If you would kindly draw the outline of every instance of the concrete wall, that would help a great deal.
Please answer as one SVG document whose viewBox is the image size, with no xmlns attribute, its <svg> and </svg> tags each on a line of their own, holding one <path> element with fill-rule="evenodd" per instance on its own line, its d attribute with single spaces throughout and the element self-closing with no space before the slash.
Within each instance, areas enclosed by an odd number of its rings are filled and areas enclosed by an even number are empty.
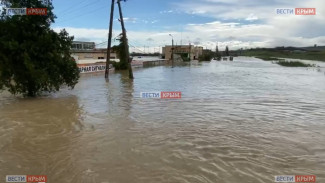
<svg viewBox="0 0 325 183">
<path fill-rule="evenodd" d="M 105 52 L 72 52 L 71 56 L 78 57 L 78 60 L 83 60 L 100 59 L 106 59 L 107 56 Z M 116 53 L 111 53 L 111 58 L 116 59 L 114 58 L 118 58 L 117 57 Z"/>
</svg>

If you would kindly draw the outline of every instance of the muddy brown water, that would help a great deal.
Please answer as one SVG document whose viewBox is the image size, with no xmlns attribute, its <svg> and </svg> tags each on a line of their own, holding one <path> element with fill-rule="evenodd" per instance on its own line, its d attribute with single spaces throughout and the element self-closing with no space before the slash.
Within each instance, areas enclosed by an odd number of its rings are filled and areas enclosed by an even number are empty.
<svg viewBox="0 0 325 183">
<path fill-rule="evenodd" d="M 195 64 L 172 68 L 163 66 L 134 70 L 135 81 L 131 82 L 127 77 L 127 73 L 122 72 L 111 74 L 109 84 L 104 81 L 102 73 L 82 76 L 79 83 L 74 90 L 64 89 L 57 93 L 43 96 L 35 99 L 15 97 L 3 92 L 0 96 L 0 180 L 4 183 L 6 175 L 47 175 L 49 183 L 143 183 L 147 182 L 164 183 L 265 183 L 274 182 L 275 175 L 316 175 L 317 182 L 325 182 L 325 76 L 323 72 L 312 68 L 289 68 L 249 58 L 236 58 L 234 62 L 219 62 Z M 182 99 L 140 99 L 140 93 L 152 91 L 182 91 Z"/>
</svg>

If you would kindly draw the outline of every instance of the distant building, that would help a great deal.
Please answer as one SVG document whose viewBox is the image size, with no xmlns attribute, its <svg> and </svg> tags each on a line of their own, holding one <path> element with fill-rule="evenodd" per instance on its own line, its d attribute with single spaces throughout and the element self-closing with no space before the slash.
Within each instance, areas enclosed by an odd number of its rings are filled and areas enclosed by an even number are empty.
<svg viewBox="0 0 325 183">
<path fill-rule="evenodd" d="M 74 50 L 91 50 L 95 49 L 95 43 L 93 42 L 85 42 L 77 41 L 73 41 L 71 49 Z"/>
<path fill-rule="evenodd" d="M 71 54 L 71 56 L 75 58 L 77 60 L 95 60 L 106 59 L 107 57 L 107 50 L 106 48 L 102 48 L 96 49 L 95 44 L 94 42 L 83 42 L 77 41 L 72 43 Z M 111 52 L 110 58 L 113 59 L 117 59 L 117 54 L 112 51 Z"/>
<path fill-rule="evenodd" d="M 190 60 L 196 60 L 201 56 L 203 51 L 203 47 L 199 47 L 192 45 L 174 45 L 174 54 L 185 55 L 186 55 L 187 58 L 190 58 Z M 166 46 L 162 48 L 162 55 L 164 55 L 166 60 L 171 60 L 172 50 L 172 45 L 166 45 Z"/>
</svg>

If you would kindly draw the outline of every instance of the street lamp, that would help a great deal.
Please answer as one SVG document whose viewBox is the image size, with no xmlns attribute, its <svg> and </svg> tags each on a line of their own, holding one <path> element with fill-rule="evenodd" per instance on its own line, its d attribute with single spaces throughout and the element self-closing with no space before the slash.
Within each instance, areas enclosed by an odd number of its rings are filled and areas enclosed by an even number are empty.
<svg viewBox="0 0 325 183">
<path fill-rule="evenodd" d="M 172 37 L 172 56 L 171 54 L 172 62 L 172 66 L 173 68 L 174 56 L 174 40 L 172 34 L 170 34 L 168 35 Z"/>
</svg>

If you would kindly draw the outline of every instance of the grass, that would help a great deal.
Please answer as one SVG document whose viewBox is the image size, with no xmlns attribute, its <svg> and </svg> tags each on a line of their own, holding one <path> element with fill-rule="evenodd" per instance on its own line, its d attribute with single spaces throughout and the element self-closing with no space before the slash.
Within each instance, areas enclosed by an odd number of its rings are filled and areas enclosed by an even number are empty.
<svg viewBox="0 0 325 183">
<path fill-rule="evenodd" d="M 277 58 L 269 56 L 256 56 L 254 57 L 265 61 L 277 61 L 274 63 L 281 65 L 281 66 L 292 67 L 316 67 L 316 65 L 314 64 L 308 64 L 298 61 L 287 61 L 284 59 Z"/>
<path fill-rule="evenodd" d="M 274 58 L 276 57 L 262 56 L 257 56 L 254 58 L 256 58 L 266 61 L 274 61 L 278 60 L 279 61 L 284 59 Z"/>
<path fill-rule="evenodd" d="M 280 58 L 288 58 L 297 59 L 310 60 L 321 61 L 325 61 L 325 51 L 315 52 L 310 52 L 312 51 L 306 52 L 292 52 L 277 50 L 248 50 L 244 52 L 244 56 L 253 56 L 257 58 L 260 58 L 264 60 L 269 60 L 267 59 L 276 60 L 274 59 L 275 57 Z"/>
<path fill-rule="evenodd" d="M 286 61 L 282 60 L 277 62 L 276 63 L 282 66 L 291 67 L 316 67 L 316 65 L 314 64 L 308 64 L 298 61 Z"/>
</svg>

